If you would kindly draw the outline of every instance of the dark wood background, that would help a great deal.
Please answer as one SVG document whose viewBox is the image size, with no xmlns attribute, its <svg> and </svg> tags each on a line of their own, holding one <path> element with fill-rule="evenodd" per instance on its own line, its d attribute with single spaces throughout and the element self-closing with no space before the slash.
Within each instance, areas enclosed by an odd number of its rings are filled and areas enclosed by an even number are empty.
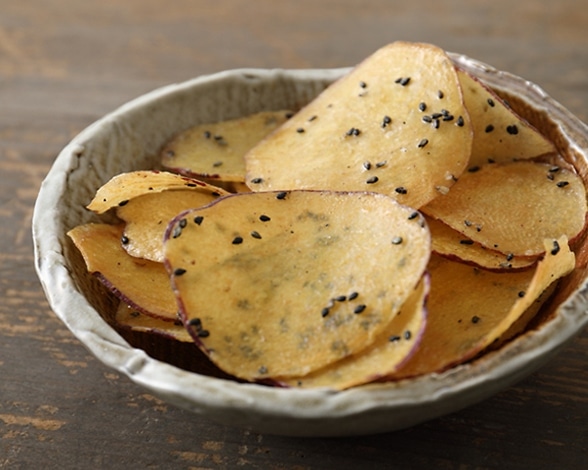
<svg viewBox="0 0 588 470">
<path fill-rule="evenodd" d="M 588 466 L 588 332 L 584 331 L 556 359 L 525 380 L 490 399 L 457 413 L 400 432 L 355 438 L 305 439 L 262 435 L 213 423 L 163 403 L 94 359 L 50 311 L 34 271 L 30 227 L 32 209 L 40 183 L 60 149 L 84 127 L 121 104 L 158 86 L 229 68 L 248 67 L 333 67 L 353 65 L 382 45 L 397 39 L 431 42 L 519 74 L 539 84 L 583 120 L 588 121 L 588 8 L 583 0 L 535 1 L 531 0 L 411 1 L 363 0 L 324 1 L 224 0 L 103 0 L 96 2 L 77 0 L 0 0 L 0 335 L 0 469 L 141 468 L 250 468 L 295 469 L 316 468 L 535 469 L 580 469 Z"/>
</svg>

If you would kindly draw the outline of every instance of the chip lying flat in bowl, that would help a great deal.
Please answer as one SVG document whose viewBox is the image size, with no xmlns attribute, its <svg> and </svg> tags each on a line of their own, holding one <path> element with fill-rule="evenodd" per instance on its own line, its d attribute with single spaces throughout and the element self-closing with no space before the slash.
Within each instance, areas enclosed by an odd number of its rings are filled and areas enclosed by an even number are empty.
<svg viewBox="0 0 588 470">
<path fill-rule="evenodd" d="M 573 166 L 561 166 L 555 145 L 524 119 L 482 81 L 456 66 L 446 53 L 433 45 L 396 42 L 376 52 L 292 115 L 279 111 L 281 126 L 259 112 L 234 120 L 198 124 L 167 142 L 160 154 L 162 165 L 188 175 L 212 176 L 205 168 L 237 168 L 234 174 L 214 175 L 219 183 L 248 183 L 234 194 L 199 180 L 166 172 L 141 171 L 118 175 L 99 189 L 88 208 L 100 215 L 111 210 L 120 220 L 119 225 L 84 224 L 68 232 L 92 272 L 123 302 L 117 314 L 121 329 L 148 332 L 194 343 L 220 370 L 236 379 L 281 387 L 345 389 L 379 381 L 394 381 L 446 371 L 490 352 L 523 332 L 562 280 L 576 267 L 575 244 L 584 237 L 587 208 L 585 184 Z M 237 136 L 251 123 L 262 123 L 254 139 L 231 147 L 230 161 L 206 152 L 210 146 L 227 153 L 215 130 L 238 129 Z M 200 169 L 193 157 L 205 151 Z M 142 314 L 133 316 L 127 305 Z"/>
</svg>

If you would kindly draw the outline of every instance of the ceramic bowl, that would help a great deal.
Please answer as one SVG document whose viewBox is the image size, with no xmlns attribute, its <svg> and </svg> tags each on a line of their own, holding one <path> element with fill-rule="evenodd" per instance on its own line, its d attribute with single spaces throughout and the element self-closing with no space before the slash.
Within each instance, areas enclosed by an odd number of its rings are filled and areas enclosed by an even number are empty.
<svg viewBox="0 0 588 470">
<path fill-rule="evenodd" d="M 65 234 L 76 225 L 93 220 L 95 216 L 84 208 L 98 187 L 118 173 L 156 167 L 160 148 L 175 133 L 194 124 L 233 118 L 264 109 L 296 109 L 309 101 L 348 69 L 310 70 L 277 70 L 239 69 L 202 77 L 156 90 L 128 103 L 91 125 L 71 141 L 58 156 L 41 187 L 34 212 L 33 227 L 36 268 L 51 308 L 81 342 L 102 362 L 165 401 L 221 423 L 248 428 L 263 433 L 299 436 L 334 436 L 368 434 L 401 429 L 450 413 L 481 401 L 530 374 L 556 354 L 588 323 L 585 249 L 578 253 L 579 268 L 564 281 L 557 296 L 559 306 L 544 313 L 534 327 L 499 350 L 445 372 L 393 383 L 372 384 L 340 392 L 275 388 L 256 384 L 240 383 L 208 373 L 205 367 L 171 359 L 180 355 L 163 339 L 126 334 L 114 328 L 112 318 L 116 303 L 98 282 L 86 273 L 83 261 Z M 482 79 L 510 102 L 511 106 L 552 139 L 566 160 L 573 162 L 584 179 L 588 179 L 588 128 L 534 84 L 461 55 L 451 54 L 455 63 Z"/>
</svg>

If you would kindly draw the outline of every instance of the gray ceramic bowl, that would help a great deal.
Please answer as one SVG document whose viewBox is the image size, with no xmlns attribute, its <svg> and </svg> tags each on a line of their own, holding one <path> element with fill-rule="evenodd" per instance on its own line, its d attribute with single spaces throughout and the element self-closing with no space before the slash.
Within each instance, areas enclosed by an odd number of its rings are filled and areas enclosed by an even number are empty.
<svg viewBox="0 0 588 470">
<path fill-rule="evenodd" d="M 395 383 L 375 384 L 336 393 L 322 390 L 282 389 L 253 384 L 245 384 L 209 375 L 206 370 L 186 364 L 170 365 L 172 345 L 124 334 L 113 327 L 111 322 L 115 303 L 98 282 L 86 273 L 83 261 L 65 234 L 72 226 L 92 220 L 94 216 L 84 208 L 99 186 L 119 172 L 156 167 L 160 148 L 175 132 L 194 124 L 236 117 L 264 109 L 298 109 L 347 70 L 272 70 L 242 69 L 210 75 L 156 90 L 125 105 L 93 124 L 77 136 L 59 155 L 41 187 L 33 217 L 33 231 L 37 271 L 52 309 L 74 334 L 98 359 L 165 401 L 222 423 L 250 428 L 259 432 L 303 436 L 333 436 L 367 434 L 401 429 L 461 409 L 486 398 L 528 375 L 551 358 L 588 323 L 585 249 L 578 256 L 580 267 L 566 280 L 557 297 L 561 305 L 544 314 L 535 327 L 496 352 L 443 373 Z M 588 173 L 588 128 L 532 83 L 462 56 L 451 54 L 454 61 L 483 80 L 508 99 L 513 107 L 554 140 L 565 158 L 574 163 L 586 181 Z"/>
</svg>

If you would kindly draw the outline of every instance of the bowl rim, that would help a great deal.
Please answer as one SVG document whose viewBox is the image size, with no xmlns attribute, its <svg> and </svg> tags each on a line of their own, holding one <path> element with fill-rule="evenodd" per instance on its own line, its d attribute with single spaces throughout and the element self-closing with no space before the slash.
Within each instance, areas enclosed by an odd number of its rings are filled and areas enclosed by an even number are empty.
<svg viewBox="0 0 588 470">
<path fill-rule="evenodd" d="M 59 236 L 62 227 L 59 217 L 59 202 L 83 144 L 94 136 L 105 123 L 123 118 L 130 111 L 137 111 L 175 93 L 195 92 L 203 85 L 251 73 L 263 80 L 274 80 L 279 77 L 334 80 L 350 69 L 346 67 L 333 69 L 267 69 L 247 68 L 233 69 L 194 78 L 181 83 L 164 86 L 129 101 L 82 130 L 58 155 L 42 184 L 35 204 L 32 221 L 35 268 L 51 308 L 80 342 L 104 364 L 116 370 L 153 393 L 182 407 L 226 422 L 225 412 L 242 413 L 245 425 L 255 416 L 257 427 L 264 431 L 272 432 L 271 423 L 264 427 L 263 420 L 271 416 L 272 420 L 288 418 L 308 425 L 308 431 L 293 431 L 298 435 L 340 435 L 361 434 L 399 429 L 460 409 L 482 400 L 531 373 L 552 357 L 588 323 L 588 283 L 585 278 L 582 284 L 558 309 L 558 315 L 537 329 L 474 362 L 461 365 L 443 372 L 397 382 L 372 384 L 338 392 L 323 389 L 307 390 L 268 387 L 264 385 L 234 382 L 186 371 L 148 356 L 145 351 L 130 346 L 88 303 L 73 281 Z M 549 109 L 551 117 L 565 135 L 580 134 L 588 141 L 588 127 L 533 83 L 460 54 L 449 53 L 456 65 L 481 76 L 491 86 L 522 93 L 540 110 Z M 353 429 L 335 429 L 338 421 L 347 422 L 365 413 L 373 417 L 384 412 L 387 417 L 393 411 L 397 417 L 393 422 L 373 420 L 373 424 L 361 424 Z M 417 407 L 429 410 L 427 415 L 414 416 Z M 575 145 L 586 152 L 586 141 Z M 290 433 L 281 428 L 277 433 Z"/>
</svg>

